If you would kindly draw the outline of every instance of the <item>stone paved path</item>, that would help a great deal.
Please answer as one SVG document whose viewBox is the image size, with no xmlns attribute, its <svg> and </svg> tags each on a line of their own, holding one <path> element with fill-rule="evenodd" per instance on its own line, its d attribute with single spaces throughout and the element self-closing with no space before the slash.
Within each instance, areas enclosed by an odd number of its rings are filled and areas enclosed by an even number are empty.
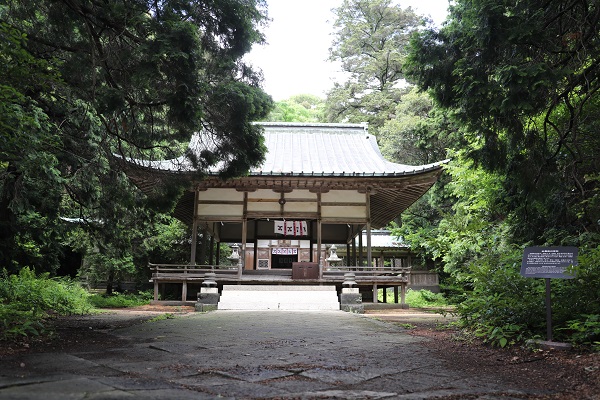
<svg viewBox="0 0 600 400">
<path fill-rule="evenodd" d="M 40 353 L 14 357 L 0 361 L 0 399 L 209 399 L 222 398 L 245 399 L 413 399 L 445 398 L 498 399 L 522 398 L 531 394 L 524 388 L 512 387 L 485 376 L 464 376 L 446 367 L 418 342 L 424 339 L 407 335 L 401 327 L 362 316 L 339 311 L 323 312 L 265 312 L 217 311 L 140 324 L 111 332 L 125 339 L 120 347 L 114 348 L 81 350 L 64 353 Z"/>
</svg>

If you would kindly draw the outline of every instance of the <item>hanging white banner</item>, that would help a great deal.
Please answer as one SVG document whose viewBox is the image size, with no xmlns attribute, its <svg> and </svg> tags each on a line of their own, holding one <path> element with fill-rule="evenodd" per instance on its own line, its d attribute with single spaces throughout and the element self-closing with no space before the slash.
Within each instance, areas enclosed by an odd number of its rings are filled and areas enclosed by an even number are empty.
<svg viewBox="0 0 600 400">
<path fill-rule="evenodd" d="M 286 233 L 285 228 L 285 221 L 274 221 L 274 231 L 276 234 L 280 234 L 284 235 Z"/>
<path fill-rule="evenodd" d="M 287 236 L 308 236 L 308 223 L 305 221 L 274 221 L 274 232 L 277 234 L 281 234 Z"/>
</svg>

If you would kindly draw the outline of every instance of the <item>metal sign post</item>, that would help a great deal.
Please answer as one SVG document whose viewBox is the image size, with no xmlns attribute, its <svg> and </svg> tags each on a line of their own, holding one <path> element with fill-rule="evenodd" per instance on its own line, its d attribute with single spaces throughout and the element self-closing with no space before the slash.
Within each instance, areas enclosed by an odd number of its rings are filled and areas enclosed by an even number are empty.
<svg viewBox="0 0 600 400">
<path fill-rule="evenodd" d="M 552 325 L 551 292 L 551 279 L 555 278 L 564 279 L 571 279 L 576 277 L 568 269 L 577 264 L 578 250 L 576 247 L 529 247 L 525 249 L 521 267 L 521 275 L 527 278 L 545 278 L 546 306 L 547 334 L 547 342 L 553 342 Z"/>
</svg>

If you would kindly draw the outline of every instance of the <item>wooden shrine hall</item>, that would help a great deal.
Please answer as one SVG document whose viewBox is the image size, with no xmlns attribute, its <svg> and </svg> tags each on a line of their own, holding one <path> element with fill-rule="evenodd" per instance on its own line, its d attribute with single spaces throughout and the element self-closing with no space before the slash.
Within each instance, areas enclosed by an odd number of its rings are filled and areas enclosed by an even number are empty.
<svg viewBox="0 0 600 400">
<path fill-rule="evenodd" d="M 202 180 L 197 180 L 179 200 L 174 215 L 193 228 L 189 265 L 151 265 L 156 301 L 160 292 L 159 284 L 180 283 L 182 301 L 188 301 L 188 285 L 200 285 L 208 276 L 215 281 L 220 291 L 226 285 L 334 285 L 340 289 L 346 272 L 352 271 L 358 288 L 376 291 L 378 285 L 407 287 L 406 269 L 373 265 L 371 250 L 371 230 L 384 227 L 424 194 L 438 179 L 445 161 L 421 166 L 412 166 L 388 162 L 381 154 L 375 137 L 369 134 L 367 124 L 343 124 L 262 122 L 267 151 L 264 162 L 245 176 L 228 180 L 220 180 L 217 169 L 210 171 Z M 179 159 L 128 163 L 127 174 L 140 189 L 149 192 L 158 180 L 193 173 L 184 156 Z M 233 254 L 226 260 L 215 259 L 210 265 L 196 265 L 196 239 L 200 230 L 215 242 L 233 245 Z M 327 251 L 332 244 L 346 247 L 346 266 L 337 265 L 335 255 Z M 191 139 L 190 150 L 200 152 L 205 141 L 200 134 Z M 358 255 L 355 238 L 362 240 L 364 230 L 366 243 L 360 245 Z"/>
</svg>

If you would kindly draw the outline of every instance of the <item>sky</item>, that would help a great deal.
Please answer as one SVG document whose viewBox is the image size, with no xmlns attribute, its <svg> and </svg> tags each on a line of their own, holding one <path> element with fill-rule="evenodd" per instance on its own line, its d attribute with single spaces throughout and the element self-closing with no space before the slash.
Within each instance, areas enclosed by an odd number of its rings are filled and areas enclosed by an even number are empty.
<svg viewBox="0 0 600 400">
<path fill-rule="evenodd" d="M 255 46 L 245 59 L 264 73 L 263 89 L 277 102 L 298 94 L 312 94 L 325 98 L 325 92 L 333 86 L 334 81 L 340 81 L 341 77 L 339 65 L 327 60 L 332 39 L 334 16 L 331 9 L 339 6 L 343 0 L 267 0 L 269 17 L 273 20 L 265 30 L 267 44 L 263 46 Z M 399 0 L 400 5 L 404 8 L 411 6 L 418 14 L 430 16 L 438 26 L 445 20 L 449 0 Z"/>
</svg>

